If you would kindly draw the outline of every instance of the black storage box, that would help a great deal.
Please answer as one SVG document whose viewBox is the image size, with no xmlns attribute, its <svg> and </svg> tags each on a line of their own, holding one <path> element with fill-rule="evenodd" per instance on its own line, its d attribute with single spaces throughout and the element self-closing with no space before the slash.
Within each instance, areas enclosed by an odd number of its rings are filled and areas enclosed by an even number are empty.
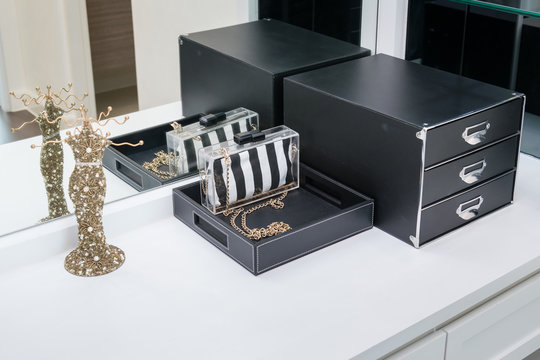
<svg viewBox="0 0 540 360">
<path fill-rule="evenodd" d="M 514 180 L 520 138 L 524 101 L 523 95 L 497 87 L 385 55 L 376 55 L 285 78 L 284 84 L 284 108 L 285 124 L 300 133 L 302 161 L 353 188 L 374 198 L 376 203 L 375 226 L 416 247 L 511 202 L 513 198 Z"/>
<path fill-rule="evenodd" d="M 266 207 L 249 215 L 247 219 L 249 227 L 263 227 L 274 221 L 283 221 L 291 226 L 292 230 L 276 236 L 254 241 L 245 237 L 232 228 L 228 218 L 221 215 L 214 215 L 200 204 L 200 187 L 198 183 L 190 184 L 173 190 L 173 207 L 175 216 L 245 268 L 256 275 L 371 228 L 373 224 L 373 201 L 359 193 L 301 164 L 300 169 L 300 188 L 290 192 L 284 201 L 284 209 L 276 210 Z M 237 219 L 238 225 L 241 219 Z"/>
<path fill-rule="evenodd" d="M 151 127 L 112 138 L 110 140 L 117 143 L 125 142 L 136 143 L 143 139 L 144 145 L 135 147 L 125 146 L 110 146 L 106 148 L 103 159 L 103 166 L 138 191 L 142 191 L 166 184 L 174 182 L 187 177 L 199 174 L 184 174 L 167 179 L 163 179 L 143 167 L 144 162 L 151 162 L 155 157 L 155 153 L 162 150 L 167 153 L 166 132 L 172 131 L 171 122 Z M 183 126 L 199 121 L 199 118 L 205 114 L 195 114 L 175 121 Z"/>
<path fill-rule="evenodd" d="M 259 113 L 261 130 L 283 124 L 282 117 L 283 113 L 282 80 L 285 76 L 369 55 L 370 51 L 352 44 L 275 20 L 266 19 L 248 23 L 180 36 L 179 40 L 182 104 L 184 113 L 206 112 L 210 113 L 227 108 L 245 107 Z"/>
</svg>

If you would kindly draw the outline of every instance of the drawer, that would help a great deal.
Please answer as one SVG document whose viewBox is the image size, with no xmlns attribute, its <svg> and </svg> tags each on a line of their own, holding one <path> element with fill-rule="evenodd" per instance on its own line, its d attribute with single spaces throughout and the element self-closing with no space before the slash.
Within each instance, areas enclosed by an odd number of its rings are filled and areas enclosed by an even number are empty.
<svg viewBox="0 0 540 360">
<path fill-rule="evenodd" d="M 520 130 L 522 117 L 523 106 L 523 98 L 520 97 L 502 104 L 435 128 L 427 130 L 426 141 L 425 166 L 428 167 L 459 155 L 484 146 L 489 143 L 498 140 L 516 133 Z"/>
<path fill-rule="evenodd" d="M 442 329 L 447 332 L 446 360 L 479 359 L 522 359 L 540 347 L 540 275 L 536 275 L 509 290 Z"/>
<path fill-rule="evenodd" d="M 461 191 L 474 185 L 513 169 L 516 165 L 519 142 L 519 134 L 511 138 L 447 163 L 427 170 L 424 175 L 424 183 L 422 201 L 422 207 Z"/>
<path fill-rule="evenodd" d="M 383 359 L 387 360 L 445 360 L 446 333 L 442 329 L 423 338 L 392 355 Z"/>
<path fill-rule="evenodd" d="M 466 224 L 486 214 L 511 202 L 513 198 L 515 171 L 511 171 L 502 175 L 474 188 L 442 201 L 429 206 L 422 210 L 421 217 L 420 233 L 419 238 L 421 244 L 453 229 Z"/>
</svg>

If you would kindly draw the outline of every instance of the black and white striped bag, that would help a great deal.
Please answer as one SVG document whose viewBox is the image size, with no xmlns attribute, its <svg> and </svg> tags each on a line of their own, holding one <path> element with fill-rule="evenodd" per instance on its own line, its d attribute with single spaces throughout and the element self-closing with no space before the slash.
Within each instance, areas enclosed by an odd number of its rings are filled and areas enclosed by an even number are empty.
<svg viewBox="0 0 540 360">
<path fill-rule="evenodd" d="M 168 152 L 173 160 L 170 165 L 170 171 L 175 174 L 179 175 L 197 171 L 198 155 L 200 149 L 228 141 L 233 139 L 235 134 L 258 129 L 258 114 L 244 108 L 238 108 L 223 114 L 223 120 L 209 126 L 203 123 L 204 116 L 199 123 L 191 124 L 167 133 Z"/>
<path fill-rule="evenodd" d="M 199 166 L 204 167 L 201 190 L 202 204 L 215 214 L 254 202 L 298 187 L 299 136 L 296 132 L 284 126 L 274 128 L 256 133 L 258 138 L 264 139 L 244 144 L 238 144 L 233 141 L 217 146 L 202 149 L 199 156 L 201 161 Z"/>
</svg>

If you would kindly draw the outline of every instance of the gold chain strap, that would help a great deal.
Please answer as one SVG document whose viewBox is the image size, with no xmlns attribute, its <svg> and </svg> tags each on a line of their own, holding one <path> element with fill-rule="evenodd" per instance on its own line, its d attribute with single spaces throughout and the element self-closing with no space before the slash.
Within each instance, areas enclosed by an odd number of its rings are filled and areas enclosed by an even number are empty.
<svg viewBox="0 0 540 360">
<path fill-rule="evenodd" d="M 253 240 L 260 240 L 261 238 L 274 236 L 285 232 L 291 230 L 291 228 L 287 223 L 281 222 L 273 222 L 264 228 L 248 228 L 246 216 L 266 206 L 270 206 L 275 209 L 282 209 L 284 206 L 283 199 L 287 196 L 288 192 L 285 192 L 276 198 L 268 200 L 245 211 L 243 208 L 236 209 L 232 214 L 230 221 L 231 226 L 237 231 L 249 238 Z M 236 219 L 241 212 L 241 228 L 236 225 Z"/>
<path fill-rule="evenodd" d="M 291 163 L 294 163 L 294 160 L 296 155 L 298 151 L 298 149 L 294 143 L 292 146 L 292 147 Z"/>
<path fill-rule="evenodd" d="M 221 148 L 221 152 L 225 159 L 226 171 L 226 202 L 225 206 L 226 206 L 224 213 L 225 216 L 229 216 L 231 212 L 230 213 L 229 206 L 229 172 L 231 161 L 230 156 L 229 156 L 227 151 L 225 148 Z"/>
<path fill-rule="evenodd" d="M 144 168 L 151 171 L 159 177 L 165 180 L 172 178 L 175 174 L 169 171 L 164 171 L 159 169 L 159 167 L 166 165 L 168 166 L 172 155 L 167 154 L 162 150 L 154 154 L 156 157 L 150 162 L 145 162 L 143 165 Z"/>
<path fill-rule="evenodd" d="M 223 215 L 228 216 L 232 214 L 230 219 L 230 223 L 233 228 L 243 235 L 253 240 L 260 240 L 261 238 L 274 236 L 285 232 L 291 230 L 291 228 L 287 223 L 281 222 L 274 222 L 268 225 L 264 228 L 254 228 L 252 229 L 248 227 L 246 217 L 250 214 L 258 210 L 267 206 L 270 206 L 275 209 L 282 209 L 284 206 L 283 199 L 287 196 L 288 192 L 285 192 L 276 198 L 270 199 L 245 211 L 242 207 L 235 210 L 229 210 L 229 173 L 231 161 L 226 149 L 222 148 L 221 151 L 225 159 L 226 169 L 226 208 Z M 241 212 L 241 228 L 236 225 L 236 219 Z"/>
<path fill-rule="evenodd" d="M 206 194 L 207 196 L 207 190 L 208 184 L 207 186 L 208 180 L 208 178 L 206 170 L 200 170 L 199 173 L 201 188 L 205 196 Z"/>
</svg>

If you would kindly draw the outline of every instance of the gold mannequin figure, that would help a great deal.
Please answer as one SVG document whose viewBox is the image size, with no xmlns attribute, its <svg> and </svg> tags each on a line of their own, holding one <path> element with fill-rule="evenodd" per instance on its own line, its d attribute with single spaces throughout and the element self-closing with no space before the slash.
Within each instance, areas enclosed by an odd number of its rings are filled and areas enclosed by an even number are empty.
<svg viewBox="0 0 540 360">
<path fill-rule="evenodd" d="M 39 104 L 45 101 L 45 108 L 36 118 L 31 121 L 23 123 L 19 128 L 11 128 L 12 132 L 18 131 L 26 125 L 35 122 L 39 125 L 44 142 L 51 140 L 61 140 L 60 133 L 60 122 L 48 122 L 49 118 L 56 118 L 61 116 L 66 112 L 73 110 L 75 103 L 68 105 L 66 101 L 73 97 L 81 102 L 87 95 L 86 92 L 81 99 L 75 95 L 70 94 L 72 83 L 68 83 L 68 88 L 63 88 L 57 93 L 51 93 L 51 86 L 47 85 L 47 93 L 43 93 L 38 86 L 36 89 L 37 96 L 33 97 L 27 93 L 17 97 L 13 92 L 9 93 L 16 98 L 21 100 L 26 107 L 32 103 Z M 65 198 L 63 186 L 63 149 L 61 144 L 57 143 L 51 143 L 42 147 L 40 157 L 40 169 L 44 180 L 48 203 L 48 207 L 49 215 L 41 219 L 40 222 L 46 221 L 69 214 Z M 62 98 L 62 91 L 66 91 L 66 96 Z M 64 104 L 66 108 L 62 109 L 59 105 Z"/>
<path fill-rule="evenodd" d="M 80 276 L 96 276 L 106 274 L 119 268 L 125 260 L 124 252 L 117 247 L 107 244 L 102 222 L 102 217 L 106 191 L 106 179 L 103 172 L 102 159 L 106 147 L 110 145 L 119 146 L 123 145 L 136 146 L 143 145 L 142 141 L 136 144 L 126 143 L 115 143 L 108 139 L 110 133 L 103 134 L 101 129 L 93 129 L 92 123 L 102 127 L 112 120 L 121 125 L 128 120 L 127 115 L 122 123 L 113 118 L 109 119 L 102 123 L 102 118 L 107 118 L 113 108 L 109 107 L 106 114 L 102 112 L 97 119 L 87 117 L 87 109 L 82 106 L 79 109 L 82 117 L 76 119 L 74 123 L 81 121 L 80 129 L 76 128 L 73 133 L 67 132 L 64 140 L 52 140 L 42 144 L 66 142 L 72 148 L 75 160 L 75 167 L 70 177 L 68 191 L 75 208 L 75 213 L 78 225 L 78 247 L 65 258 L 65 269 L 71 273 Z M 59 121 L 60 117 L 52 121 Z"/>
</svg>

